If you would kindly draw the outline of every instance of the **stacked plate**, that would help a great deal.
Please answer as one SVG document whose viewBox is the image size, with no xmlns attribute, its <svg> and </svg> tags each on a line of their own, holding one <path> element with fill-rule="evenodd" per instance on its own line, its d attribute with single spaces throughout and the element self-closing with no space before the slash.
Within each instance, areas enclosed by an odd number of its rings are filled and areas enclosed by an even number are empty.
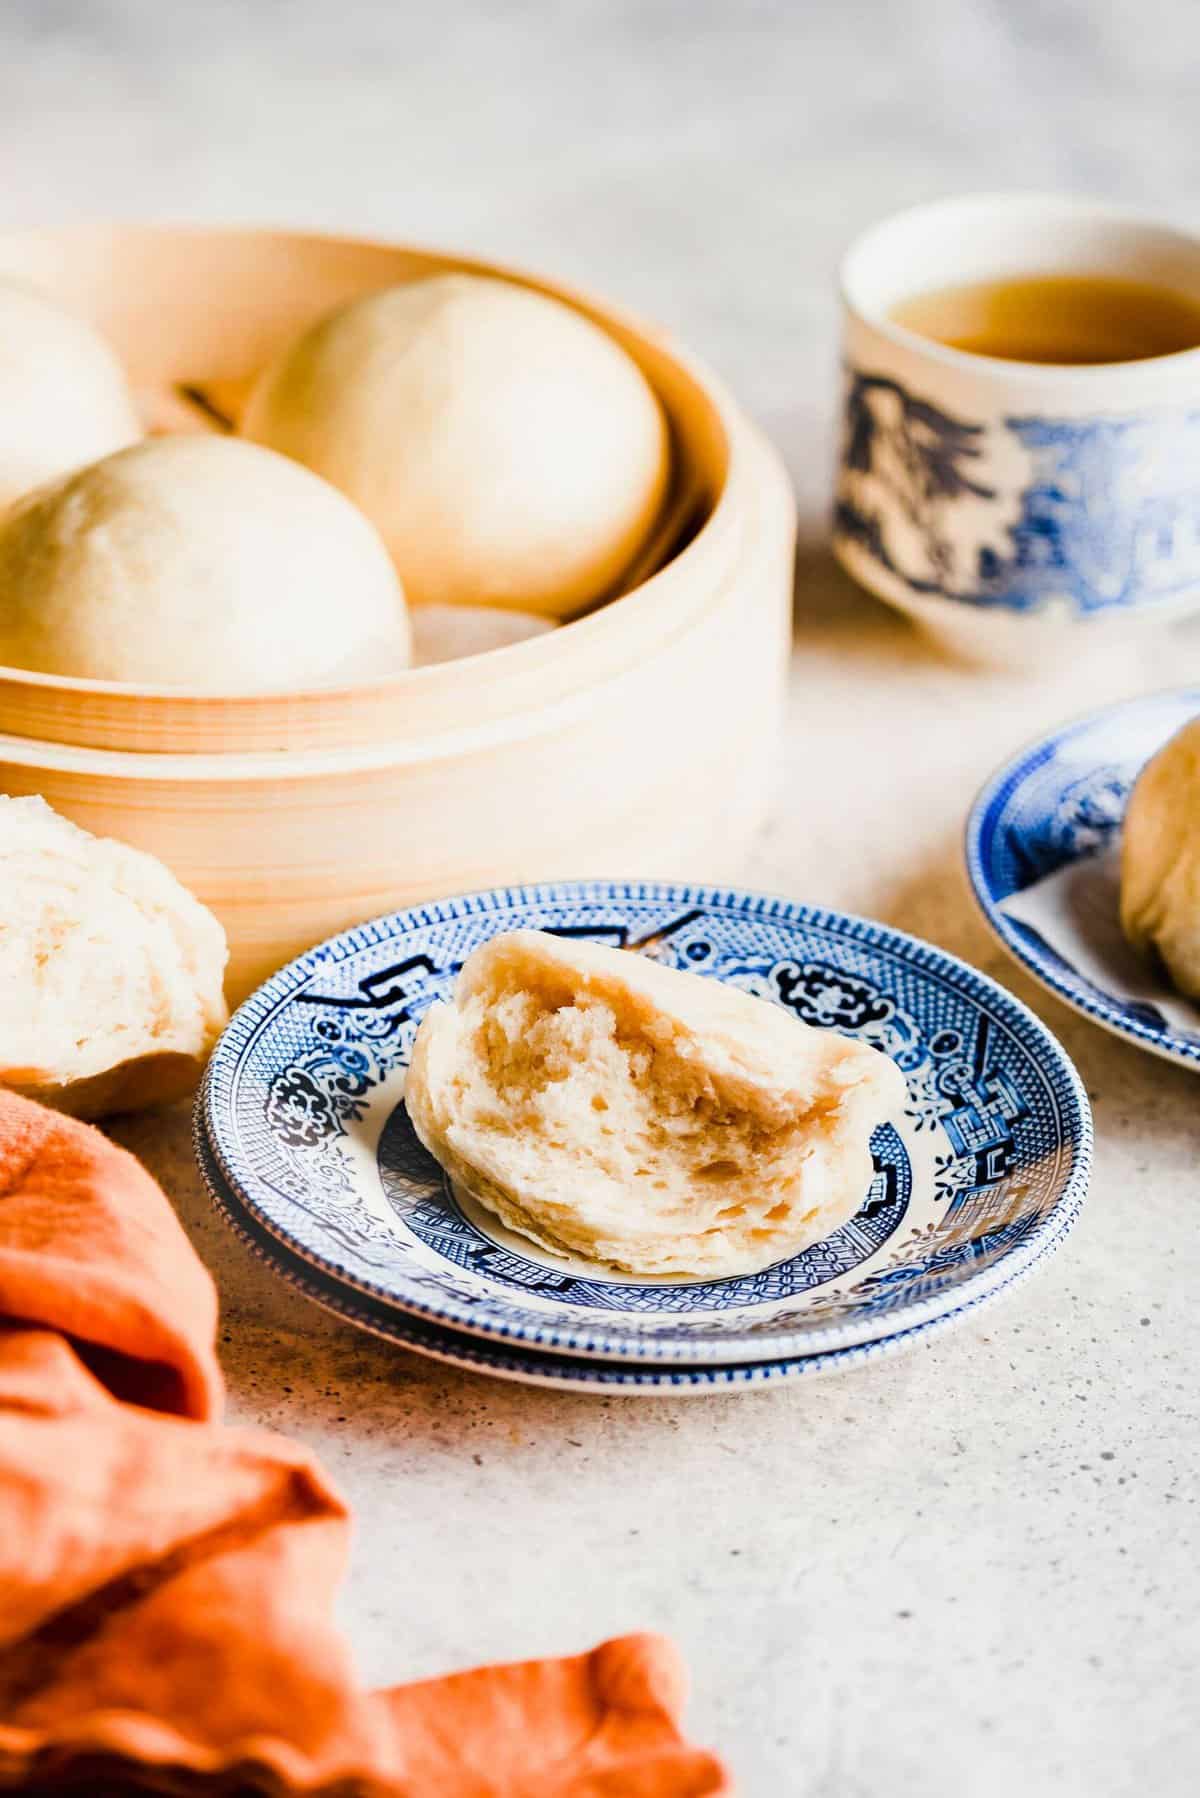
<svg viewBox="0 0 1200 1798">
<path fill-rule="evenodd" d="M 932 946 L 863 920 L 749 892 L 661 883 L 582 882 L 497 890 L 406 910 L 336 937 L 283 969 L 239 1010 L 215 1051 L 197 1108 L 197 1153 L 215 1203 L 247 1245 L 289 1283 L 345 1320 L 426 1355 L 508 1378 L 578 1390 L 680 1393 L 780 1384 L 893 1354 L 959 1322 L 1032 1269 L 1069 1229 L 1087 1191 L 1092 1137 L 1088 1101 L 1072 1064 L 1042 1023 L 992 981 Z M 507 1231 L 450 1183 L 416 1139 L 403 1106 L 404 1074 L 416 1029 L 428 1004 L 447 994 L 466 955 L 492 934 L 521 926 L 587 936 L 731 983 L 785 1007 L 804 1022 L 861 1038 L 897 1060 L 908 1080 L 907 1105 L 874 1135 L 874 1177 L 856 1217 L 829 1239 L 755 1275 L 720 1281 L 639 1282 L 593 1264 L 556 1258 Z"/>
</svg>

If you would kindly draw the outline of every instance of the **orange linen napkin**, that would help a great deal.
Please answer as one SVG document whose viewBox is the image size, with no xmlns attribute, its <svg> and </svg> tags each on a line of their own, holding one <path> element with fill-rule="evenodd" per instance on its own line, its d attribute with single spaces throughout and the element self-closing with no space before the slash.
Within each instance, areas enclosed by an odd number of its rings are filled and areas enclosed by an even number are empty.
<svg viewBox="0 0 1200 1798">
<path fill-rule="evenodd" d="M 221 1427 L 222 1386 L 213 1351 L 216 1294 L 158 1186 L 133 1158 L 89 1127 L 0 1092 L 0 1789 L 46 1792 L 326 1792 L 342 1798 L 697 1798 L 730 1790 L 718 1760 L 685 1744 L 677 1725 L 684 1685 L 676 1651 L 660 1638 L 633 1635 L 576 1658 L 484 1669 L 375 1694 L 360 1689 L 329 1612 L 347 1552 L 347 1508 L 312 1456 L 284 1438 Z"/>
</svg>

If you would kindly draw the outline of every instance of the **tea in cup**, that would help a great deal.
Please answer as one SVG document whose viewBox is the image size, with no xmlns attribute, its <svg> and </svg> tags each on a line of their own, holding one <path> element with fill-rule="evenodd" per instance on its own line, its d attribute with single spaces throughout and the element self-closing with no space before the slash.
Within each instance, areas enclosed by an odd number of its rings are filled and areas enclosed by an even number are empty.
<svg viewBox="0 0 1200 1798">
<path fill-rule="evenodd" d="M 1043 653 L 1050 638 L 1109 635 L 1109 627 L 1164 619 L 1200 609 L 1200 240 L 1104 206 L 1069 198 L 1011 195 L 941 202 L 893 217 L 860 237 L 844 262 L 845 395 L 834 531 L 834 549 L 847 570 L 871 591 L 913 615 L 966 654 L 1005 661 Z"/>
</svg>

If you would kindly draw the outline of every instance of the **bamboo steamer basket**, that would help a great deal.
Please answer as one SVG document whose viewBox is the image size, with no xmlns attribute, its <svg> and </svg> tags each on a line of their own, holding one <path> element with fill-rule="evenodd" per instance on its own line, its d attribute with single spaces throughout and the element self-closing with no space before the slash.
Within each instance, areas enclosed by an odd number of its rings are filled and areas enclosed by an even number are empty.
<svg viewBox="0 0 1200 1798">
<path fill-rule="evenodd" d="M 716 382 L 658 334 L 572 292 L 531 277 L 528 284 L 573 304 L 620 340 L 647 373 L 670 419 L 676 477 L 663 519 L 644 560 L 648 576 L 580 619 L 529 641 L 349 689 L 222 698 L 0 670 L 0 792 L 40 795 L 81 826 L 154 852 L 222 919 L 231 942 L 229 994 L 236 1001 L 286 959 L 333 931 L 399 905 L 499 882 L 616 873 L 701 875 L 718 848 L 725 866 L 761 820 L 787 662 L 795 517 L 790 487 L 775 454 Z M 527 281 L 511 269 L 403 248 L 302 235 L 119 227 L 0 238 L 0 271 L 30 280 L 100 326 L 123 357 L 138 389 L 161 394 L 186 385 L 232 404 L 268 356 L 308 320 L 351 295 L 452 267 Z"/>
</svg>

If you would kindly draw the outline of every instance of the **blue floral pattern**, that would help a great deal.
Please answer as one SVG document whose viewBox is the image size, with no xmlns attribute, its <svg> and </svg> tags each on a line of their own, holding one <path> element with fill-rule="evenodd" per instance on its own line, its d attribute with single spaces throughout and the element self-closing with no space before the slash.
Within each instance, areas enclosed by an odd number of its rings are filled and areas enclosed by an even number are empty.
<svg viewBox="0 0 1200 1798">
<path fill-rule="evenodd" d="M 1081 617 L 1180 600 L 1200 586 L 1200 410 L 1179 408 L 1108 417 L 1011 416 L 991 425 L 953 416 L 884 374 L 854 369 L 847 373 L 841 465 L 835 511 L 835 533 L 920 595 L 1025 613 L 1063 602 Z"/>
</svg>

